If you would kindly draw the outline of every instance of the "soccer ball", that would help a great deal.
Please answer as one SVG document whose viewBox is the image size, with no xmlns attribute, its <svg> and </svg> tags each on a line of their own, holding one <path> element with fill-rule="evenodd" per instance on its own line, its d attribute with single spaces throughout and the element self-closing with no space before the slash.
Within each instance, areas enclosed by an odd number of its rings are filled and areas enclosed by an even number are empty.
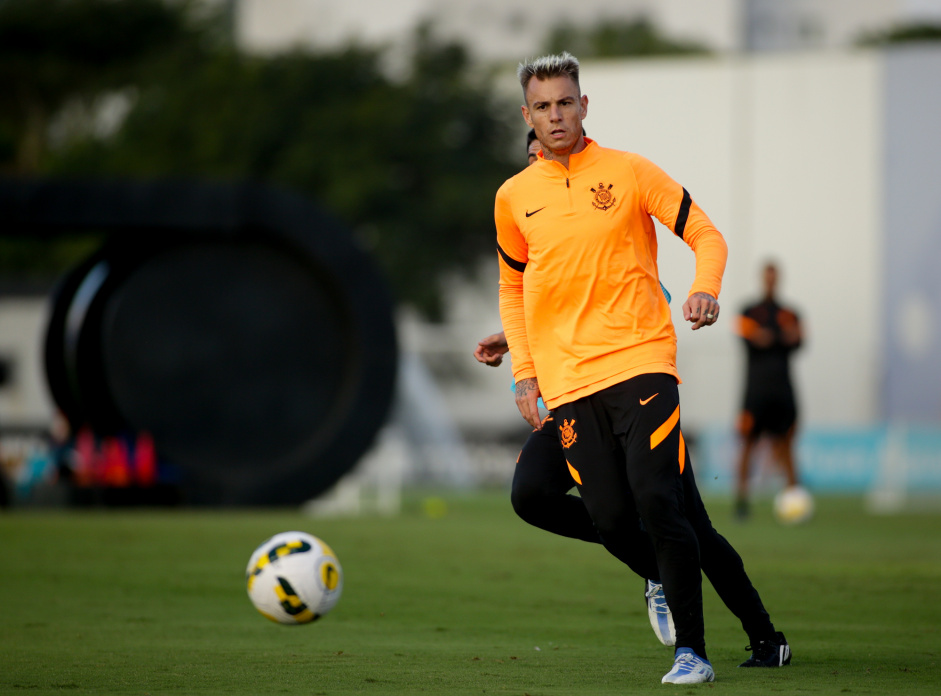
<svg viewBox="0 0 941 696">
<path fill-rule="evenodd" d="M 343 585 L 342 569 L 335 554 L 322 540 L 305 532 L 291 531 L 276 534 L 261 544 L 252 554 L 246 569 L 247 592 L 256 609 L 264 616 L 274 622 L 289 625 L 305 624 L 316 620 L 332 609 L 340 597 Z"/>
<path fill-rule="evenodd" d="M 775 496 L 774 503 L 774 513 L 777 520 L 782 524 L 791 525 L 801 524 L 810 520 L 814 512 L 814 500 L 807 490 L 799 486 L 793 486 L 784 489 Z"/>
</svg>

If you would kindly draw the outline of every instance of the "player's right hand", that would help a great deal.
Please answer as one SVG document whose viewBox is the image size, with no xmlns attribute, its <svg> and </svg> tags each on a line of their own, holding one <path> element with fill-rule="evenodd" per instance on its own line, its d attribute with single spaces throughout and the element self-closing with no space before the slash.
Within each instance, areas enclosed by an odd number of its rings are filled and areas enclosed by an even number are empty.
<svg viewBox="0 0 941 696">
<path fill-rule="evenodd" d="M 519 380 L 516 384 L 515 393 L 516 403 L 520 412 L 524 419 L 535 429 L 541 428 L 541 418 L 539 413 L 538 402 L 541 394 L 536 377 Z"/>
</svg>

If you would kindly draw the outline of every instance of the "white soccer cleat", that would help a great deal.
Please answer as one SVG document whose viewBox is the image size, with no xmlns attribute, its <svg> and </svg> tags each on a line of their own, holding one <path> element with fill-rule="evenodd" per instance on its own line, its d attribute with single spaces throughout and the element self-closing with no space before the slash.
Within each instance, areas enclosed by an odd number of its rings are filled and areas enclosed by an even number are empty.
<svg viewBox="0 0 941 696">
<path fill-rule="evenodd" d="M 675 661 L 672 668 L 662 679 L 662 683 L 681 684 L 691 684 L 715 681 L 715 674 L 710 662 L 700 657 L 691 648 L 679 648 L 676 652 Z"/>
<path fill-rule="evenodd" d="M 666 646 L 675 646 L 675 629 L 671 611 L 666 601 L 661 583 L 656 583 L 647 579 L 645 593 L 648 611 L 648 616 L 652 627 L 659 640 Z"/>
</svg>

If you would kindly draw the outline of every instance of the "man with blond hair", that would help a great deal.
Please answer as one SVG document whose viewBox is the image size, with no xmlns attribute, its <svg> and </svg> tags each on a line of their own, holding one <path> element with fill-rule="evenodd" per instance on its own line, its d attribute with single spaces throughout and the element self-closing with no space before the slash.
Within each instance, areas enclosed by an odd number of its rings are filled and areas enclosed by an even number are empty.
<svg viewBox="0 0 941 696">
<path fill-rule="evenodd" d="M 696 273 L 682 312 L 694 331 L 713 324 L 719 317 L 718 296 L 727 256 L 725 240 L 686 190 L 648 160 L 636 154 L 604 148 L 585 136 L 582 121 L 587 117 L 588 97 L 580 93 L 578 60 L 566 52 L 521 64 L 518 73 L 524 96 L 523 117 L 543 146 L 537 162 L 505 182 L 496 194 L 495 215 L 500 271 L 500 313 L 512 360 L 518 409 L 529 424 L 540 428 L 539 397 L 552 410 L 567 467 L 606 549 L 624 562 L 631 557 L 632 527 L 639 516 L 653 543 L 667 603 L 672 610 L 676 636 L 674 665 L 661 681 L 682 684 L 714 681 L 715 674 L 705 649 L 700 565 L 749 636 L 753 655 L 741 666 L 778 666 L 790 663 L 790 649 L 782 633 L 776 631 L 734 548 L 714 529 L 699 495 L 681 427 L 675 333 L 668 303 L 660 288 L 654 217 L 692 248 L 696 258 Z"/>
</svg>

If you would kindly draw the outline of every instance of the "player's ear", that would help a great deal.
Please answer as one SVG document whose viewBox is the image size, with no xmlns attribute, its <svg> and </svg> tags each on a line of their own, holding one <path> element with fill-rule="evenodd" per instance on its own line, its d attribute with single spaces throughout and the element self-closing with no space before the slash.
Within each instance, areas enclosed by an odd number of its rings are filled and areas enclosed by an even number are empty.
<svg viewBox="0 0 941 696">
<path fill-rule="evenodd" d="M 585 119 L 587 116 L 588 99 L 587 95 L 583 95 L 580 97 L 581 113 L 581 119 Z"/>
<path fill-rule="evenodd" d="M 521 108 L 523 117 L 526 123 L 530 128 L 534 127 L 530 114 L 528 107 L 526 105 L 522 105 Z"/>
</svg>

